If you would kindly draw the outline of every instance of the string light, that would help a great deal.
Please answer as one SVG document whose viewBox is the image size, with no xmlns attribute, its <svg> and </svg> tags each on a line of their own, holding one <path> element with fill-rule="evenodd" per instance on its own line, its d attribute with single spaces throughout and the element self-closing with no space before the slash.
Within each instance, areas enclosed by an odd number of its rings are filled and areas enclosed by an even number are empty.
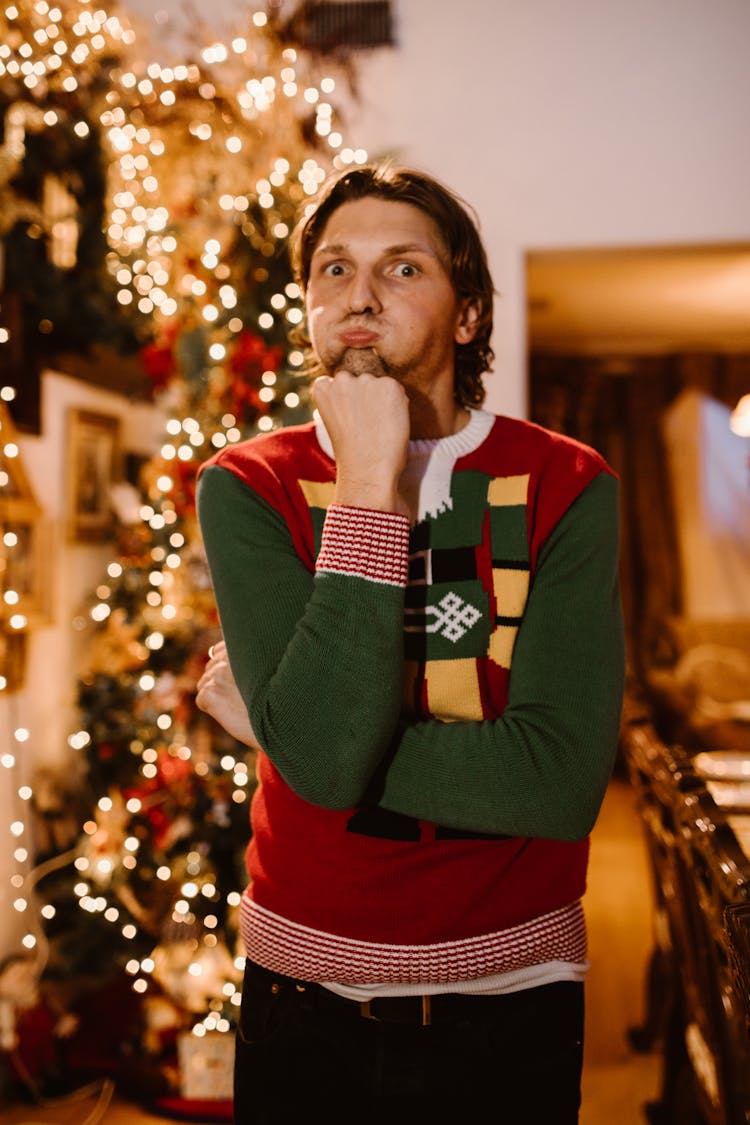
<svg viewBox="0 0 750 1125">
<path fill-rule="evenodd" d="M 0 620 L 10 630 L 6 642 L 8 654 L 12 644 L 25 644 L 23 633 L 28 623 L 25 614 L 14 611 L 22 599 L 12 576 L 22 571 L 14 562 L 14 554 L 24 548 L 17 526 L 13 522 L 13 501 L 19 487 L 16 478 L 19 449 L 13 437 L 9 414 L 0 412 L 0 542 L 2 546 L 0 574 Z M 24 949 L 33 950 L 37 943 L 37 925 L 26 888 L 26 872 L 30 851 L 30 844 L 26 809 L 32 797 L 32 789 L 26 784 L 18 784 L 23 752 L 30 739 L 30 731 L 25 725 L 16 725 L 10 733 L 10 745 L 0 756 L 0 768 L 10 773 L 11 787 L 15 789 L 17 803 L 8 831 L 14 846 L 12 853 L 18 866 L 10 875 L 10 884 L 15 891 L 24 891 L 15 897 L 13 904 L 15 911 L 32 920 L 20 940 Z M 0 696 L 15 687 L 10 680 L 10 661 L 0 672 Z M 15 388 L 6 385 L 0 388 L 0 402 L 4 407 L 15 400 Z M 4 326 L 0 331 L 0 346 L 7 345 L 11 334 Z"/>
</svg>

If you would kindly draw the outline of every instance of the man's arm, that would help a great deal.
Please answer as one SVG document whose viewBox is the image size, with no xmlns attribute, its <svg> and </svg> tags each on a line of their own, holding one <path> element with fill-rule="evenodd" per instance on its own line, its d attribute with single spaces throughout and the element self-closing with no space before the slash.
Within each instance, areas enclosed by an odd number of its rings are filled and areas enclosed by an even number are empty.
<svg viewBox="0 0 750 1125">
<path fill-rule="evenodd" d="M 332 807 L 353 807 L 368 793 L 386 808 L 462 830 L 573 839 L 587 835 L 601 803 L 616 751 L 624 675 L 623 633 L 617 576 L 618 540 L 617 482 L 601 472 L 564 516 L 541 552 L 527 609 L 514 649 L 509 704 L 503 716 L 494 721 L 445 723 L 433 720 L 397 727 L 401 696 L 403 592 L 356 576 L 327 574 L 313 578 L 296 556 L 281 518 L 227 471 L 213 467 L 204 472 L 199 490 L 199 512 L 233 670 L 259 741 L 289 784 L 306 800 Z"/>
<path fill-rule="evenodd" d="M 403 664 L 402 628 L 409 521 L 392 513 L 377 514 L 386 529 L 394 558 L 403 562 L 401 580 L 391 581 L 381 574 L 383 550 L 365 526 L 350 536 L 338 534 L 345 551 L 362 562 L 365 575 L 372 566 L 371 578 L 331 570 L 312 575 L 298 556 L 283 518 L 234 474 L 218 466 L 208 466 L 199 477 L 197 500 L 200 523 L 231 668 L 258 741 L 290 786 L 304 799 L 327 807 L 350 808 L 358 803 L 394 736 L 401 707 Z M 329 529 L 337 523 L 335 510 L 325 520 Z M 338 535 L 324 533 L 324 546 Z"/>
<path fill-rule="evenodd" d="M 624 634 L 618 574 L 619 536 L 618 481 L 603 471 L 592 481 L 558 523 L 540 553 L 526 609 L 513 652 L 508 705 L 499 720 L 487 722 L 416 722 L 405 727 L 381 784 L 377 800 L 386 808 L 455 828 L 558 839 L 585 838 L 594 823 L 609 780 L 617 749 L 625 678 Z"/>
</svg>

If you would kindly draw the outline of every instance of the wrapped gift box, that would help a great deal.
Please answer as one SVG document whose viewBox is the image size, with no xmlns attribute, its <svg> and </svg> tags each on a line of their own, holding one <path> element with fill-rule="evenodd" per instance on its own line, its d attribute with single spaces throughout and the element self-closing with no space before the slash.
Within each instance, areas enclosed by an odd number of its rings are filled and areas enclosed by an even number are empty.
<svg viewBox="0 0 750 1125">
<path fill-rule="evenodd" d="M 233 1094 L 234 1034 L 227 1032 L 209 1032 L 200 1038 L 191 1033 L 181 1034 L 178 1039 L 178 1055 L 180 1074 L 180 1086 L 182 1097 L 191 1100 L 230 1100 Z"/>
</svg>

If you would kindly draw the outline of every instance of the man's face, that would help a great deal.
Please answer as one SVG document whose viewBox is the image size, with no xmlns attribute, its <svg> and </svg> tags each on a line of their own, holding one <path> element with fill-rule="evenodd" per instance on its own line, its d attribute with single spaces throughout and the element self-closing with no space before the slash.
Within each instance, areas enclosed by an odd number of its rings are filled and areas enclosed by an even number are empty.
<svg viewBox="0 0 750 1125">
<path fill-rule="evenodd" d="M 306 299 L 308 329 L 315 354 L 329 374 L 343 368 L 357 375 L 365 371 L 393 376 L 406 385 L 427 393 L 437 386 L 453 389 L 455 341 L 466 343 L 473 334 L 467 324 L 466 310 L 458 303 L 453 287 L 447 251 L 436 225 L 423 211 L 409 204 L 370 197 L 341 205 L 330 217 L 312 256 Z"/>
</svg>

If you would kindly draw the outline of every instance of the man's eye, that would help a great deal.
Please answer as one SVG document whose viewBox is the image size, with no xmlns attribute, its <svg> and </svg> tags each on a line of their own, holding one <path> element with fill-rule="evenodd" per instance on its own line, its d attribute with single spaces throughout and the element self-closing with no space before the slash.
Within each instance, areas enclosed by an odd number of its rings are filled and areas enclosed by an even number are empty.
<svg viewBox="0 0 750 1125">
<path fill-rule="evenodd" d="M 415 266 L 410 263 L 402 262 L 397 265 L 394 271 L 398 277 L 407 277 L 405 278 L 416 276 L 418 271 Z"/>
<path fill-rule="evenodd" d="M 323 272 L 328 276 L 338 277 L 343 275 L 345 271 L 345 268 L 343 264 L 339 262 L 332 262 L 326 266 Z"/>
</svg>

